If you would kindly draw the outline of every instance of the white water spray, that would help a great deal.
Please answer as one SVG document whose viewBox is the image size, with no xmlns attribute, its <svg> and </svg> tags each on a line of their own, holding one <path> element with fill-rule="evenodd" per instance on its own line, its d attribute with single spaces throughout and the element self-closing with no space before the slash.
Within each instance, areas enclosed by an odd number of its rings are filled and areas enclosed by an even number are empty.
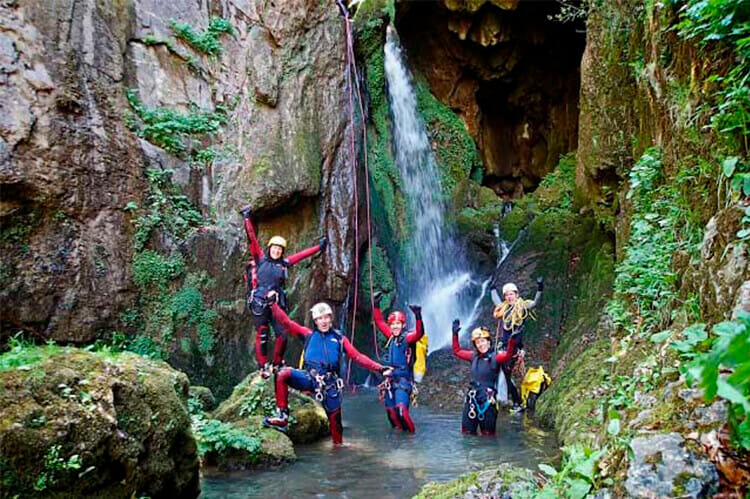
<svg viewBox="0 0 750 499">
<path fill-rule="evenodd" d="M 444 216 L 445 208 L 438 170 L 434 160 L 427 132 L 417 109 L 417 101 L 396 32 L 389 26 L 385 48 L 385 70 L 392 113 L 396 166 L 401 174 L 403 191 L 410 205 L 412 232 L 398 280 L 401 294 L 412 303 L 422 304 L 426 332 L 430 339 L 430 350 L 435 351 L 450 345 L 452 320 L 459 317 L 464 332 L 470 330 L 478 314 L 479 306 L 489 284 L 489 279 L 482 284 L 475 278 L 454 238 L 453 227 L 446 223 Z"/>
</svg>

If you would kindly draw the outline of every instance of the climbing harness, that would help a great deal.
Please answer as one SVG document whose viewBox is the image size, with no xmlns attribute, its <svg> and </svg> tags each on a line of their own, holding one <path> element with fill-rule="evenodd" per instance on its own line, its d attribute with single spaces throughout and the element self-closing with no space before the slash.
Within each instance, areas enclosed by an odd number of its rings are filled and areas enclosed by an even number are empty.
<svg viewBox="0 0 750 499">
<path fill-rule="evenodd" d="M 393 398 L 393 394 L 391 380 L 390 376 L 385 378 L 377 387 L 379 392 L 379 402 L 384 402 L 386 393 L 388 394 L 389 398 Z"/>
<path fill-rule="evenodd" d="M 476 398 L 477 390 L 475 389 L 470 389 L 467 394 L 467 399 L 470 404 L 468 414 L 469 419 L 477 419 L 480 421 L 484 421 L 486 412 L 492 404 L 496 403 L 494 396 L 491 392 L 491 390 L 488 390 L 487 398 L 483 404 L 479 404 Z"/>
<path fill-rule="evenodd" d="M 326 394 L 330 394 L 331 389 L 335 387 L 336 393 L 331 396 L 337 397 L 344 386 L 344 380 L 332 373 L 320 374 L 313 370 L 309 371 L 315 381 L 314 397 L 318 402 L 322 403 L 325 399 Z"/>
</svg>

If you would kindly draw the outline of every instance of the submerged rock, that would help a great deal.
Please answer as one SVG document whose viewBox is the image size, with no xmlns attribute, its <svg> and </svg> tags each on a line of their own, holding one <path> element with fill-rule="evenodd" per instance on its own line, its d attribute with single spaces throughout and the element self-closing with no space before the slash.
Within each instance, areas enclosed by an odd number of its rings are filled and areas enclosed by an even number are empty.
<svg viewBox="0 0 750 499">
<path fill-rule="evenodd" d="M 657 497 L 687 497 L 694 498 L 709 497 L 718 490 L 719 478 L 715 466 L 706 459 L 702 458 L 686 448 L 682 436 L 676 433 L 669 433 L 634 438 L 631 443 L 634 456 L 627 473 L 625 487 L 631 496 L 644 498 Z"/>
<path fill-rule="evenodd" d="M 154 497 L 196 497 L 199 492 L 199 461 L 186 404 L 188 389 L 188 378 L 165 363 L 126 353 L 118 354 L 96 353 L 71 348 L 47 347 L 18 347 L 0 358 L 0 496 L 38 494 L 68 496 L 126 497 L 146 495 Z"/>
<path fill-rule="evenodd" d="M 534 473 L 529 470 L 515 467 L 506 463 L 491 467 L 476 472 L 465 474 L 454 480 L 444 483 L 431 482 L 425 485 L 416 497 L 421 499 L 432 498 L 457 498 L 474 499 L 491 497 L 496 498 L 531 497 L 537 490 Z"/>
</svg>

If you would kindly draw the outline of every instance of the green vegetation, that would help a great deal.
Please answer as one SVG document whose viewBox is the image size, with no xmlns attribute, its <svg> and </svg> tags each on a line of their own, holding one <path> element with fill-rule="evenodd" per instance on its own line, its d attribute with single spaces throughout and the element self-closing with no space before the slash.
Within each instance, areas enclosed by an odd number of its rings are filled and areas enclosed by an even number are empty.
<svg viewBox="0 0 750 499">
<path fill-rule="evenodd" d="M 148 248 L 155 230 L 177 240 L 183 240 L 192 229 L 207 222 L 189 201 L 171 181 L 172 170 L 148 170 L 146 174 L 149 185 L 145 212 L 133 221 L 136 230 L 134 240 L 135 253 L 132 262 L 132 276 L 138 290 L 137 306 L 123 314 L 122 320 L 133 334 L 128 349 L 143 355 L 165 359 L 170 356 L 174 334 L 178 331 L 186 333 L 194 329 L 199 353 L 205 356 L 210 355 L 215 345 L 215 323 L 219 313 L 205 302 L 203 294 L 215 285 L 205 273 L 187 273 L 183 256 L 178 253 L 167 255 Z M 129 203 L 127 208 L 134 212 L 139 209 L 135 203 Z"/>
<path fill-rule="evenodd" d="M 395 298 L 396 289 L 396 285 L 386 253 L 379 245 L 373 243 L 372 252 L 372 280 L 374 292 L 381 291 L 384 293 L 383 300 L 381 306 L 384 310 L 390 308 Z M 360 263 L 360 279 L 361 299 L 363 303 L 369 304 L 370 300 L 370 267 L 367 253 L 364 253 Z"/>
<path fill-rule="evenodd" d="M 596 467 L 597 463 L 604 453 L 600 450 L 594 450 L 578 445 L 563 447 L 563 461 L 560 470 L 545 464 L 540 464 L 539 468 L 548 478 L 547 482 L 539 493 L 533 496 L 539 499 L 552 499 L 562 497 L 573 499 L 584 499 L 595 484 L 597 472 Z"/>
<path fill-rule="evenodd" d="M 696 253 L 703 231 L 690 223 L 691 202 L 688 193 L 680 189 L 678 182 L 665 182 L 661 154 L 657 148 L 649 148 L 630 171 L 630 188 L 626 196 L 632 203 L 632 214 L 630 220 L 630 236 L 624 252 L 626 257 L 616 266 L 615 297 L 608 309 L 616 324 L 624 329 L 627 334 L 650 335 L 670 320 L 668 313 L 677 297 L 676 274 L 672 266 L 673 254 L 679 250 Z"/>
<path fill-rule="evenodd" d="M 709 339 L 705 324 L 696 323 L 683 330 L 681 340 L 671 342 L 671 346 L 676 350 L 685 362 L 681 367 L 690 384 L 698 384 L 704 391 L 706 399 L 709 403 L 719 396 L 729 403 L 729 423 L 734 445 L 750 451 L 750 313 L 738 311 L 736 320 L 720 322 L 712 328 L 712 335 Z"/>
<path fill-rule="evenodd" d="M 46 451 L 44 461 L 44 469 L 37 479 L 34 488 L 37 491 L 45 491 L 47 487 L 55 484 L 60 474 L 73 470 L 77 470 L 81 468 L 82 460 L 80 455 L 76 454 L 71 455 L 67 458 L 63 457 L 62 450 L 60 445 L 52 445 Z"/>
<path fill-rule="evenodd" d="M 186 140 L 191 139 L 200 142 L 205 138 L 216 135 L 227 122 L 226 109 L 217 105 L 216 112 L 202 111 L 195 108 L 187 114 L 166 107 L 148 108 L 143 105 L 136 91 L 130 89 L 126 94 L 129 103 L 135 114 L 127 117 L 128 126 L 139 136 L 172 154 L 184 158 L 192 152 L 205 160 L 205 152 L 186 144 Z"/>
<path fill-rule="evenodd" d="M 719 88 L 710 103 L 711 123 L 715 130 L 725 137 L 732 148 L 742 147 L 746 154 L 750 148 L 748 141 L 750 133 L 750 10 L 745 2 L 734 0 L 688 0 L 681 11 L 679 24 L 675 27 L 682 38 L 694 41 L 706 52 L 732 61 L 732 66 L 725 75 L 717 74 L 710 76 L 707 81 L 718 84 Z"/>
<path fill-rule="evenodd" d="M 198 451 L 201 459 L 205 459 L 209 454 L 221 454 L 230 449 L 247 452 L 248 465 L 256 462 L 260 455 L 262 448 L 262 441 L 257 433 L 254 434 L 248 430 L 240 429 L 231 424 L 208 417 L 203 410 L 201 402 L 196 398 L 192 397 L 187 401 L 190 412 L 192 429 L 198 445 Z"/>
<path fill-rule="evenodd" d="M 481 178 L 482 164 L 475 144 L 469 133 L 463 120 L 449 108 L 443 104 L 430 92 L 428 83 L 423 79 L 417 78 L 415 82 L 415 90 L 418 110 L 424 120 L 433 145 L 436 163 L 441 173 L 441 186 L 446 197 L 450 198 L 457 186 L 466 181 L 475 170 L 480 172 L 476 174 Z"/>
<path fill-rule="evenodd" d="M 236 31 L 232 24 L 227 20 L 219 17 L 212 17 L 207 28 L 204 32 L 196 32 L 193 27 L 186 23 L 179 23 L 174 20 L 170 20 L 170 27 L 177 37 L 185 42 L 194 49 L 199 52 L 209 56 L 219 56 L 223 48 L 220 39 L 221 35 L 228 34 L 232 36 L 236 36 Z"/>
</svg>

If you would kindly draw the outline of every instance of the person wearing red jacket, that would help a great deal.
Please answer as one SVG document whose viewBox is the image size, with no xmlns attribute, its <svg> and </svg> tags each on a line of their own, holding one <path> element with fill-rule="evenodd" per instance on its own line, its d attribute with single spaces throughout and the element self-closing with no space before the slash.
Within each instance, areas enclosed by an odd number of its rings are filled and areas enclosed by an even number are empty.
<svg viewBox="0 0 750 499">
<path fill-rule="evenodd" d="M 275 299 L 282 309 L 286 310 L 287 306 L 284 286 L 289 268 L 304 259 L 324 251 L 327 245 L 327 238 L 321 238 L 319 244 L 284 258 L 284 252 L 288 242 L 282 237 L 277 235 L 270 238 L 266 254 L 258 242 L 252 223 L 250 207 L 243 207 L 242 212 L 251 255 L 246 268 L 245 279 L 247 285 L 246 304 L 251 312 L 256 333 L 255 342 L 255 355 L 259 368 L 263 369 L 264 378 L 270 375 L 267 350 L 269 325 L 273 326 L 275 336 L 272 360 L 273 370 L 278 369 L 282 363 L 287 340 L 285 330 L 273 319 L 268 305 L 270 299 Z"/>
<path fill-rule="evenodd" d="M 357 350 L 346 337 L 333 327 L 333 311 L 329 305 L 321 302 L 313 306 L 311 310 L 315 328 L 311 329 L 292 321 L 277 303 L 272 303 L 270 307 L 273 316 L 289 333 L 305 341 L 303 352 L 304 358 L 303 369 L 295 369 L 286 366 L 278 371 L 275 382 L 275 392 L 278 416 L 264 418 L 263 424 L 285 432 L 289 421 L 288 398 L 288 390 L 290 386 L 301 391 L 314 392 L 317 400 L 322 403 L 328 417 L 333 443 L 337 445 L 343 443 L 343 429 L 341 415 L 341 405 L 343 381 L 339 376 L 344 353 L 355 363 L 367 369 L 389 376 L 392 370 L 372 360 Z"/>
<path fill-rule="evenodd" d="M 416 343 L 422 338 L 424 331 L 421 313 L 421 307 L 417 305 L 409 305 L 416 319 L 416 329 L 404 335 L 404 329 L 406 325 L 406 317 L 403 311 L 397 310 L 391 312 L 388 316 L 387 324 L 379 307 L 383 293 L 378 291 L 373 297 L 374 304 L 373 319 L 377 328 L 388 340 L 385 364 L 393 368 L 393 374 L 380 385 L 382 395 L 387 415 L 391 426 L 411 433 L 415 432 L 415 427 L 409 412 L 413 383 L 413 368 L 416 355 Z"/>
<path fill-rule="evenodd" d="M 495 388 L 500 368 L 504 363 L 513 358 L 516 350 L 517 335 L 511 336 L 508 343 L 508 350 L 493 354 L 490 331 L 486 328 L 480 327 L 474 329 L 471 334 L 471 340 L 474 350 L 461 349 L 459 342 L 460 321 L 455 319 L 452 326 L 452 348 L 454 355 L 460 359 L 471 363 L 471 382 L 466 397 L 462 416 L 461 431 L 466 434 L 476 434 L 478 427 L 483 435 L 495 435 L 497 412 L 495 396 Z"/>
</svg>

